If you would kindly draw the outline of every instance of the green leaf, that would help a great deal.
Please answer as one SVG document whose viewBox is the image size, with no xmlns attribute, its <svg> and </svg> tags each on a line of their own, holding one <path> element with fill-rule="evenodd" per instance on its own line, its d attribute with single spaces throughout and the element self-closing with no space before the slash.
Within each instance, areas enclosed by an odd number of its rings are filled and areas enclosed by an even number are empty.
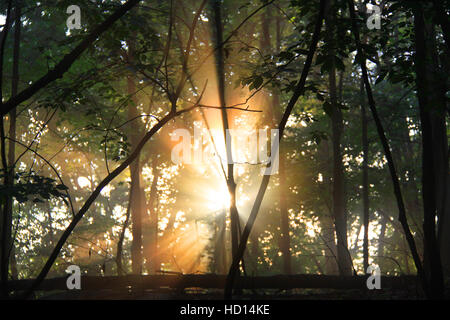
<svg viewBox="0 0 450 320">
<path fill-rule="evenodd" d="M 254 89 L 258 89 L 263 83 L 263 78 L 260 76 L 256 76 L 258 77 L 255 77 L 252 83 L 249 88 L 250 90 Z"/>
<path fill-rule="evenodd" d="M 375 86 L 376 85 L 382 81 L 384 80 L 388 73 L 387 71 L 383 72 L 378 76 L 378 77 L 375 82 Z"/>
<path fill-rule="evenodd" d="M 57 186 L 56 184 L 56 189 L 61 190 L 68 190 L 69 188 L 63 184 L 58 184 Z"/>
</svg>

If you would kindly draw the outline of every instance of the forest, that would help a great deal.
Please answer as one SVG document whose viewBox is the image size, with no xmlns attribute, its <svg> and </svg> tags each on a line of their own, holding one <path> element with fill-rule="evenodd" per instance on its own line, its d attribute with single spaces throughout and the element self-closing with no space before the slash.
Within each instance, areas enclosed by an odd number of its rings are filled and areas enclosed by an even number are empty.
<svg viewBox="0 0 450 320">
<path fill-rule="evenodd" d="M 450 298 L 450 189 L 449 185 L 450 47 L 450 0 L 442 0 L 78 0 L 0 0 L 0 300 L 69 299 L 301 299 L 438 300 Z"/>
</svg>

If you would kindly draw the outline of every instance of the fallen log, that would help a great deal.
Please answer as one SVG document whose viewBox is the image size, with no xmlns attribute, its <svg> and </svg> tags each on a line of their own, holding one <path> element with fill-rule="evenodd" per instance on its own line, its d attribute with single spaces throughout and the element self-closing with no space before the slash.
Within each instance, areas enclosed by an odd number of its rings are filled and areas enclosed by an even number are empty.
<svg viewBox="0 0 450 320">
<path fill-rule="evenodd" d="M 137 275 L 115 276 L 81 276 L 81 290 L 122 289 L 139 290 L 165 288 L 181 289 L 190 288 L 221 289 L 225 288 L 226 275 L 207 274 L 203 275 L 193 274 L 179 275 Z M 236 287 L 244 289 L 283 289 L 310 288 L 333 289 L 357 289 L 368 290 L 366 283 L 368 276 L 342 276 L 320 275 L 276 275 L 270 276 L 240 277 Z M 418 280 L 416 276 L 381 276 L 381 289 L 405 289 L 418 284 Z M 58 277 L 44 280 L 37 290 L 47 291 L 56 290 L 67 290 L 67 277 Z M 35 279 L 26 279 L 24 280 L 14 280 L 8 282 L 8 287 L 10 291 L 20 291 L 28 289 Z"/>
</svg>

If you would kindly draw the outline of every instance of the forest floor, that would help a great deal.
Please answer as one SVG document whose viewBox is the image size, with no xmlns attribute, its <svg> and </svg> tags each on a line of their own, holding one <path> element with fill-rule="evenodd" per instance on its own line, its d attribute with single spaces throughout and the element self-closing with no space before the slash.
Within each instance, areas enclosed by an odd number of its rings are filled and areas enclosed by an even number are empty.
<svg viewBox="0 0 450 320">
<path fill-rule="evenodd" d="M 226 276 L 222 275 L 129 275 L 125 276 L 83 276 L 81 280 L 82 290 L 67 290 L 67 277 L 59 277 L 47 279 L 41 284 L 40 290 L 35 293 L 34 299 L 45 300 L 187 300 L 223 300 Z M 385 276 L 380 278 L 381 289 L 369 290 L 366 285 L 366 278 L 358 276 L 346 277 L 318 275 L 273 275 L 275 276 L 252 277 L 242 277 L 239 282 L 242 289 L 241 294 L 234 292 L 233 299 L 238 300 L 422 300 L 426 298 L 416 277 L 412 276 L 391 277 Z M 34 279 L 25 279 L 21 280 L 11 281 L 10 285 L 16 295 L 30 287 Z M 447 281 L 445 297 L 450 300 L 450 281 Z"/>
<path fill-rule="evenodd" d="M 415 289 L 410 288 L 403 290 L 347 290 L 325 289 L 305 289 L 283 290 L 258 290 L 247 292 L 239 296 L 233 296 L 237 300 L 421 300 L 425 298 L 422 293 Z M 223 300 L 223 290 L 204 290 L 188 289 L 182 292 L 173 290 L 146 290 L 139 292 L 129 292 L 121 290 L 108 290 L 82 291 L 47 292 L 37 297 L 38 299 L 47 300 Z M 450 298 L 449 290 L 447 290 L 447 298 Z"/>
</svg>

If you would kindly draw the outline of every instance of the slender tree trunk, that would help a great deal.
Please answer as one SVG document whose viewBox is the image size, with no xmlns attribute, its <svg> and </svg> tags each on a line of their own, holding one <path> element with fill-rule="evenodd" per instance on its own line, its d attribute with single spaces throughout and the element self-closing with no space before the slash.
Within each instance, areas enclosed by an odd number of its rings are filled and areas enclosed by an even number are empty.
<svg viewBox="0 0 450 320">
<path fill-rule="evenodd" d="M 292 274 L 292 268 L 290 246 L 290 237 L 289 218 L 287 206 L 287 196 L 288 190 L 286 181 L 286 177 L 285 158 L 286 154 L 280 144 L 279 174 L 280 180 L 279 192 L 280 204 L 281 231 L 280 249 L 283 259 L 283 270 L 285 274 Z"/>
<path fill-rule="evenodd" d="M 368 123 L 366 113 L 366 107 L 364 89 L 364 81 L 361 76 L 360 87 L 360 93 L 362 132 L 362 146 L 363 152 L 362 175 L 362 183 L 363 191 L 362 189 L 363 207 L 363 222 L 364 228 L 363 251 L 363 272 L 366 273 L 369 265 L 369 243 L 368 234 L 370 213 L 369 210 L 369 194 L 368 171 L 368 131 L 367 127 Z M 361 2 L 360 10 L 366 11 L 365 4 Z M 366 39 L 363 37 L 363 43 L 366 43 Z"/>
<path fill-rule="evenodd" d="M 135 160 L 130 166 L 131 189 L 132 187 L 130 202 L 131 200 L 131 210 L 132 232 L 133 238 L 131 248 L 132 272 L 134 274 L 142 274 L 143 259 L 142 248 L 142 224 L 144 215 L 143 212 L 145 209 L 141 181 L 141 169 L 140 156 Z M 132 98 L 128 110 L 128 119 L 130 120 L 135 119 L 138 115 L 136 92 L 136 86 L 134 80 L 131 75 L 127 77 L 128 93 Z M 140 130 L 135 128 L 139 122 L 134 122 L 132 127 L 130 127 L 129 132 L 131 148 L 135 149 L 140 139 Z M 128 60 L 133 63 L 134 53 L 134 48 L 133 41 L 130 42 L 128 53 Z"/>
<path fill-rule="evenodd" d="M 384 263 L 384 258 L 385 238 L 387 223 L 387 218 L 383 215 L 382 214 L 380 224 L 381 222 L 381 227 L 380 234 L 378 240 L 378 245 L 377 254 L 379 258 L 378 259 L 378 264 L 381 270 L 383 270 L 382 265 L 383 261 Z M 366 272 L 368 268 L 365 268 L 364 272 Z"/>
<path fill-rule="evenodd" d="M 367 269 L 369 264 L 369 241 L 368 237 L 369 223 L 369 194 L 368 171 L 368 135 L 366 110 L 364 90 L 364 84 L 361 78 L 360 92 L 361 98 L 361 107 L 362 129 L 362 137 L 363 159 L 362 167 L 363 173 L 363 179 L 362 183 L 363 187 L 363 216 L 364 230 L 363 253 L 363 261 L 364 273 Z"/>
<path fill-rule="evenodd" d="M 329 84 L 330 102 L 332 110 L 331 115 L 332 136 L 333 148 L 333 210 L 337 239 L 337 254 L 339 270 L 341 275 L 352 275 L 352 266 L 349 257 L 347 238 L 347 224 L 345 210 L 344 174 L 341 146 L 341 139 L 343 131 L 343 121 L 342 112 L 337 100 L 336 77 L 336 68 L 333 60 L 329 75 Z M 334 46 L 336 41 L 334 34 L 335 24 L 334 1 L 330 1 L 330 5 L 327 10 L 326 23 L 328 39 L 328 43 L 331 47 L 330 53 L 331 57 L 335 55 Z"/>
<path fill-rule="evenodd" d="M 131 246 L 132 274 L 140 274 L 142 270 L 142 208 L 140 180 L 140 166 L 137 158 L 136 160 L 130 167 L 130 174 L 132 182 L 131 188 L 133 188 L 131 200 L 131 210 L 132 232 L 133 238 Z"/>
<path fill-rule="evenodd" d="M 18 92 L 19 76 L 20 47 L 21 27 L 21 11 L 20 2 L 17 0 L 15 12 L 15 32 L 14 37 L 13 60 L 12 86 L 11 91 L 11 96 L 15 96 Z M 10 180 L 11 184 L 14 184 L 14 175 L 15 149 L 16 129 L 16 109 L 12 109 L 10 113 L 9 143 L 8 152 L 8 163 Z M 14 240 L 13 238 L 10 245 L 11 247 L 10 257 L 11 267 L 11 274 L 14 279 L 17 279 L 17 264 L 15 254 Z M 12 221 L 13 200 L 11 196 L 10 201 L 10 209 L 11 223 Z"/>
<path fill-rule="evenodd" d="M 410 274 L 409 259 L 409 255 L 408 246 L 406 242 L 407 241 L 403 239 L 402 243 L 403 253 L 403 259 L 405 267 L 405 272 L 408 276 Z"/>
<path fill-rule="evenodd" d="M 325 246 L 325 271 L 327 275 L 338 275 L 339 271 L 337 263 L 337 249 L 336 244 L 335 229 L 333 221 L 331 193 L 332 187 L 332 182 L 330 176 L 331 168 L 329 162 L 330 154 L 329 149 L 328 140 L 323 140 L 319 143 L 318 152 L 319 161 L 322 164 L 321 169 L 322 177 L 323 181 L 320 188 L 325 202 L 325 207 L 323 211 L 319 216 L 321 228 L 322 240 Z M 328 197 L 324 195 L 330 195 Z"/>
<path fill-rule="evenodd" d="M 8 296 L 6 285 L 8 279 L 10 264 L 12 261 L 11 270 L 13 278 L 17 278 L 17 267 L 15 257 L 15 250 L 13 250 L 14 242 L 12 235 L 13 196 L 6 196 L 3 208 L 3 213 L 1 226 L 2 234 L 1 263 L 1 270 L 2 286 L 4 290 L 3 295 Z M 2 157 L 5 173 L 4 184 L 12 187 L 14 184 L 14 170 L 13 166 L 15 161 L 15 151 L 16 125 L 16 110 L 15 108 L 10 111 L 9 131 L 8 156 L 6 160 L 6 145 L 3 126 L 4 120 L 2 117 Z M 14 36 L 13 59 L 12 81 L 11 96 L 15 96 L 18 92 L 19 74 L 20 42 L 21 22 L 20 23 L 21 9 L 19 3 L 16 3 L 14 14 Z M 9 21 L 7 20 L 4 28 L 8 28 Z M 5 31 L 2 36 L 6 37 Z"/>
<path fill-rule="evenodd" d="M 325 252 L 325 270 L 327 275 L 339 275 L 339 270 L 337 262 L 337 250 L 335 234 L 335 228 L 333 222 L 333 218 L 331 214 L 322 213 L 320 217 L 320 221 L 323 239 L 325 247 L 326 247 Z"/>
<path fill-rule="evenodd" d="M 147 220 L 149 221 L 148 230 L 144 234 L 144 253 L 146 261 L 146 269 L 149 274 L 153 274 L 157 271 L 160 270 L 161 266 L 158 249 L 158 209 L 156 206 L 156 199 L 158 195 L 157 192 L 158 192 L 157 185 L 160 173 L 159 169 L 157 167 L 158 163 L 156 159 L 153 162 L 152 167 L 153 179 L 150 190 L 150 195 L 147 206 L 148 206 L 148 211 L 150 215 Z"/>
<path fill-rule="evenodd" d="M 441 139 L 434 140 L 434 147 L 438 152 L 436 156 L 438 170 L 443 170 L 439 175 L 439 179 L 437 187 L 440 189 L 438 197 L 438 239 L 444 276 L 450 280 L 450 190 L 450 179 L 448 167 L 449 151 L 446 142 L 444 146 L 443 138 L 445 138 L 443 130 L 439 135 Z M 440 60 L 442 65 L 440 74 L 444 79 L 436 81 L 442 86 L 446 86 L 445 91 L 447 91 L 449 87 L 450 57 L 450 23 L 447 15 L 444 9 L 443 2 L 439 0 L 433 0 L 434 9 L 437 15 L 437 19 L 442 29 L 445 42 L 445 49 Z M 435 132 L 437 128 L 443 129 L 442 126 L 445 126 L 445 119 L 440 119 L 435 117 Z M 443 109 L 447 108 L 447 112 L 450 110 L 448 100 L 446 105 Z M 443 172 L 447 172 L 446 176 Z"/>
<path fill-rule="evenodd" d="M 279 190 L 280 212 L 281 235 L 280 244 L 280 249 L 283 259 L 283 270 L 285 274 L 292 274 L 292 259 L 290 249 L 291 245 L 290 242 L 289 217 L 287 203 L 288 186 L 286 176 L 286 162 L 287 152 L 280 143 L 279 158 Z M 276 121 L 273 125 L 274 127 L 281 121 L 282 115 L 279 92 L 277 88 L 275 88 L 273 93 L 272 106 L 273 113 L 278 113 Z M 276 45 L 275 52 L 279 51 L 281 47 L 281 33 L 280 26 L 281 20 L 278 15 L 276 18 Z M 268 32 L 270 21 L 265 17 L 263 31 L 268 34 L 263 38 L 270 44 L 270 38 Z"/>
<path fill-rule="evenodd" d="M 415 58 L 417 91 L 420 113 L 423 149 L 422 158 L 422 175 L 424 214 L 424 267 L 429 285 L 429 298 L 442 298 L 444 293 L 443 275 L 436 232 L 436 217 L 442 217 L 442 204 L 445 203 L 444 191 L 448 173 L 447 152 L 447 140 L 445 124 L 445 92 L 439 82 L 439 78 L 433 27 L 425 20 L 423 8 L 414 10 L 414 21 L 416 54 Z"/>
<path fill-rule="evenodd" d="M 216 218 L 215 239 L 214 244 L 215 242 L 214 253 L 214 268 L 213 272 L 220 274 L 225 274 L 227 270 L 226 268 L 227 262 L 226 249 L 225 251 L 226 243 L 226 236 L 225 238 L 226 230 L 226 213 L 224 210 L 223 214 L 219 214 Z"/>
<path fill-rule="evenodd" d="M 123 265 L 123 244 L 126 230 L 128 226 L 131 213 L 131 205 L 132 193 L 134 189 L 130 183 L 129 196 L 128 203 L 126 213 L 126 218 L 122 227 L 117 246 L 116 258 L 117 272 L 119 276 L 125 275 L 126 273 L 125 269 Z"/>
<path fill-rule="evenodd" d="M 231 141 L 231 137 L 228 138 L 229 132 L 229 125 L 228 114 L 226 109 L 225 94 L 225 73 L 224 60 L 223 43 L 223 32 L 221 8 L 221 0 L 213 0 L 214 20 L 216 43 L 216 65 L 218 84 L 219 103 L 221 108 L 223 131 L 225 142 L 228 166 L 227 167 L 227 186 L 230 197 L 230 220 L 232 256 L 233 258 L 237 253 L 239 238 L 239 217 L 236 205 L 236 184 L 234 178 L 234 170 L 232 150 Z"/>
<path fill-rule="evenodd" d="M 396 150 L 393 145 L 394 154 L 403 155 L 398 157 L 404 162 L 402 176 L 408 175 L 409 179 L 403 183 L 406 189 L 405 196 L 405 205 L 413 224 L 416 226 L 418 240 L 422 239 L 423 243 L 423 234 L 419 222 L 422 218 L 423 214 L 423 208 L 421 200 L 421 195 L 419 191 L 418 184 L 416 177 L 420 177 L 420 175 L 416 168 L 417 168 L 418 164 L 410 161 L 417 155 L 413 147 L 413 143 L 409 135 L 408 121 L 406 116 L 404 116 L 402 125 L 400 126 L 401 132 L 401 139 L 407 142 L 401 145 L 401 147 Z M 423 251 L 422 247 L 418 247 L 419 252 Z"/>
</svg>

